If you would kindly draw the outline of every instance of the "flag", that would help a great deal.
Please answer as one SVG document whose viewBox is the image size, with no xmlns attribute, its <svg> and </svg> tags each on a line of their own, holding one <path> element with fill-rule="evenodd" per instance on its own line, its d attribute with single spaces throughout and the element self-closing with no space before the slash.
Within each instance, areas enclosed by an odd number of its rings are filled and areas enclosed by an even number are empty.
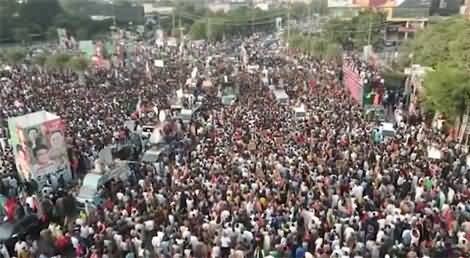
<svg viewBox="0 0 470 258">
<path fill-rule="evenodd" d="M 127 108 L 128 112 L 129 113 L 133 116 L 139 116 L 142 110 L 142 101 L 140 96 L 139 95 L 138 99 L 131 100 L 128 104 Z"/>
<path fill-rule="evenodd" d="M 152 76 L 148 60 L 146 63 L 145 69 L 147 78 L 150 80 Z"/>
<path fill-rule="evenodd" d="M 140 96 L 139 95 L 138 102 L 136 104 L 136 109 L 135 107 L 136 112 L 140 115 L 140 114 L 142 111 L 142 101 Z"/>
</svg>

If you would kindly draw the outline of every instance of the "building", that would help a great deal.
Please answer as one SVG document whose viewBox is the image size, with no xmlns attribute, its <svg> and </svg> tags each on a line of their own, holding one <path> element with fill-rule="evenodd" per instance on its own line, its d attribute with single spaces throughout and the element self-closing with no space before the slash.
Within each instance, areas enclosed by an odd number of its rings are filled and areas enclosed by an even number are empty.
<svg viewBox="0 0 470 258">
<path fill-rule="evenodd" d="M 398 45 L 402 41 L 412 37 L 417 30 L 424 27 L 428 21 L 431 11 L 431 2 L 434 0 L 328 0 L 328 11 L 331 16 L 337 17 L 350 18 L 356 16 L 361 9 L 372 9 L 385 12 L 386 16 L 386 24 L 375 24 L 372 26 L 379 26 L 384 28 L 384 39 L 387 45 Z M 460 1 L 458 0 L 441 0 L 444 1 Z"/>
<path fill-rule="evenodd" d="M 362 7 L 353 0 L 328 0 L 328 11 L 330 16 L 340 18 L 350 18 L 356 16 L 361 8 Z"/>
<path fill-rule="evenodd" d="M 105 3 L 95 3 L 91 6 L 94 8 L 86 8 L 82 11 L 82 15 L 86 15 L 95 20 L 100 20 L 105 19 L 112 18 L 121 23 L 127 23 L 131 22 L 135 24 L 144 24 L 144 6 L 137 4 L 127 4 L 121 5 Z"/>
<path fill-rule="evenodd" d="M 208 6 L 210 11 L 215 12 L 221 12 L 219 11 L 226 12 L 243 7 L 248 7 L 252 3 L 246 0 L 219 0 L 212 3 Z"/>
<path fill-rule="evenodd" d="M 157 3 L 143 3 L 142 5 L 144 9 L 144 12 L 145 16 L 151 16 L 159 14 L 169 15 L 173 13 L 174 7 L 172 6 L 164 6 Z"/>
<path fill-rule="evenodd" d="M 459 14 L 460 10 L 460 7 L 466 2 L 463 0 L 433 0 L 432 2 L 431 11 L 431 15 L 436 16 L 434 15 L 443 16 L 449 16 Z"/>
<path fill-rule="evenodd" d="M 461 11 L 460 13 L 462 14 L 470 20 L 470 0 L 466 0 L 465 4 L 461 6 Z"/>
<path fill-rule="evenodd" d="M 384 40 L 387 45 L 397 45 L 401 44 L 401 42 L 410 38 L 413 38 L 417 30 L 424 28 L 428 21 L 428 18 L 421 17 L 423 18 L 393 18 L 387 19 L 387 24 L 384 31 Z"/>
</svg>

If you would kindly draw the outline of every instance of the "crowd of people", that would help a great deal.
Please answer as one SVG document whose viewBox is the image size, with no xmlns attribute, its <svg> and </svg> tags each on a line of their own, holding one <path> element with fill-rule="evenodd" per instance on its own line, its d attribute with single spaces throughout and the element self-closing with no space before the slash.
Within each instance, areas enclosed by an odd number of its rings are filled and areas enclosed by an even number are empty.
<svg viewBox="0 0 470 258">
<path fill-rule="evenodd" d="M 39 71 L 28 67 L 16 67 L 3 74 L 8 80 L 3 81 L 0 90 L 2 110 L 3 134 L 7 131 L 6 118 L 40 110 L 56 113 L 66 121 L 69 154 L 75 177 L 90 170 L 100 148 L 113 142 L 115 132 L 120 130 L 126 120 L 130 119 L 129 100 L 139 98 L 161 110 L 167 110 L 178 86 L 191 76 L 194 67 L 198 67 L 200 80 L 195 85 L 196 90 L 207 95 L 209 108 L 201 109 L 197 120 L 179 128 L 182 134 L 194 140 L 191 148 L 165 159 L 161 170 L 144 163 L 134 167 L 129 180 L 114 180 L 99 191 L 105 202 L 97 207 L 86 206 L 78 215 L 57 220 L 57 209 L 44 209 L 44 203 L 54 206 L 58 199 L 38 201 L 33 193 L 17 194 L 18 202 L 30 213 L 38 213 L 49 227 L 42 231 L 39 238 L 22 236 L 11 251 L 2 245 L 0 257 L 88 257 L 92 258 L 135 257 L 236 258 L 381 257 L 470 257 L 470 198 L 468 164 L 463 146 L 447 140 L 440 132 L 426 126 L 419 116 L 400 123 L 394 135 L 377 142 L 371 136 L 371 130 L 378 125 L 364 119 L 362 109 L 349 95 L 337 76 L 342 65 L 301 55 L 288 58 L 262 47 L 263 35 L 245 40 L 249 63 L 267 71 L 250 73 L 237 62 L 229 66 L 207 61 L 208 46 L 187 50 L 186 54 L 199 61 L 194 64 L 182 62 L 177 50 L 161 49 L 156 51 L 169 51 L 167 68 L 152 67 L 150 75 L 143 70 L 124 68 L 89 72 L 84 83 L 78 83 L 78 74 Z M 225 77 L 239 88 L 238 100 L 232 105 L 220 105 L 220 98 L 213 98 L 208 89 L 201 89 L 201 79 L 208 79 L 208 73 L 214 78 Z M 5 172 L 14 173 L 16 168 L 12 154 L 7 144 L 2 153 L 2 166 Z M 266 82 L 287 92 L 290 100 L 286 103 L 277 102 Z M 440 157 L 428 157 L 428 146 L 440 150 Z M 305 106 L 305 116 L 299 118 L 293 109 L 298 106 Z M 132 118 L 141 123 L 149 123 L 152 118 L 143 115 Z M 141 60 L 151 59 L 152 55 L 144 52 Z M 206 129 L 201 131 L 194 128 L 203 125 Z M 61 193 L 69 198 L 72 193 Z M 48 216 L 46 210 L 54 211 Z"/>
</svg>

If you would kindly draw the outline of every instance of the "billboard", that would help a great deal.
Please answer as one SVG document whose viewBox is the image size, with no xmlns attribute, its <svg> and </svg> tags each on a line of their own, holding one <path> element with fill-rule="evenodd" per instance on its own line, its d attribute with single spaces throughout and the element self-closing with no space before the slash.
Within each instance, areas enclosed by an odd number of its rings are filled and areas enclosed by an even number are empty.
<svg viewBox="0 0 470 258">
<path fill-rule="evenodd" d="M 70 163 L 68 157 L 65 139 L 65 130 L 63 121 L 57 116 L 48 116 L 43 113 L 50 114 L 44 111 L 30 114 L 21 117 L 15 118 L 15 129 L 10 128 L 10 135 L 16 138 L 14 147 L 15 159 L 19 175 L 23 180 L 28 181 L 34 180 L 40 185 L 44 184 L 50 175 L 54 174 L 56 178 L 63 177 L 65 181 L 69 181 L 71 177 Z"/>
<path fill-rule="evenodd" d="M 388 18 L 414 18 L 412 19 L 421 18 L 427 18 L 430 14 L 432 0 L 369 0 L 369 5 L 367 6 L 373 8 L 384 9 L 388 14 Z"/>
<path fill-rule="evenodd" d="M 328 8 L 346 8 L 359 7 L 359 4 L 355 2 L 358 2 L 354 0 L 328 0 Z"/>
<path fill-rule="evenodd" d="M 409 19 L 425 18 L 430 15 L 432 0 L 328 0 L 328 8 L 339 9 L 349 9 L 354 10 L 358 9 L 375 8 L 380 10 L 384 10 L 387 14 L 387 18 L 411 18 Z"/>
</svg>

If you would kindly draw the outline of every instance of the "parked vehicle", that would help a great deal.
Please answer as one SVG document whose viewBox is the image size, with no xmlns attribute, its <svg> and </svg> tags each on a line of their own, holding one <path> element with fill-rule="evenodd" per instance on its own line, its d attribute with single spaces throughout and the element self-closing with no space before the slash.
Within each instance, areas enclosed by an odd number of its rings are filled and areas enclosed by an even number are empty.
<svg viewBox="0 0 470 258">
<path fill-rule="evenodd" d="M 130 170 L 128 164 L 124 161 L 116 162 L 115 168 L 102 172 L 98 171 L 94 171 L 89 173 L 85 176 L 76 199 L 79 203 L 80 208 L 84 208 L 85 204 L 96 206 L 102 204 L 103 200 L 99 193 L 99 189 L 107 183 L 114 179 L 118 179 L 127 180 Z"/>
<path fill-rule="evenodd" d="M 40 232 L 43 228 L 43 223 L 39 219 L 37 215 L 31 214 L 30 215 L 26 215 L 20 219 L 16 220 L 12 222 L 6 221 L 0 224 L 0 243 L 3 243 L 11 253 L 14 253 L 14 247 L 18 240 L 22 239 L 26 236 L 30 236 L 34 238 L 38 238 Z"/>
</svg>

